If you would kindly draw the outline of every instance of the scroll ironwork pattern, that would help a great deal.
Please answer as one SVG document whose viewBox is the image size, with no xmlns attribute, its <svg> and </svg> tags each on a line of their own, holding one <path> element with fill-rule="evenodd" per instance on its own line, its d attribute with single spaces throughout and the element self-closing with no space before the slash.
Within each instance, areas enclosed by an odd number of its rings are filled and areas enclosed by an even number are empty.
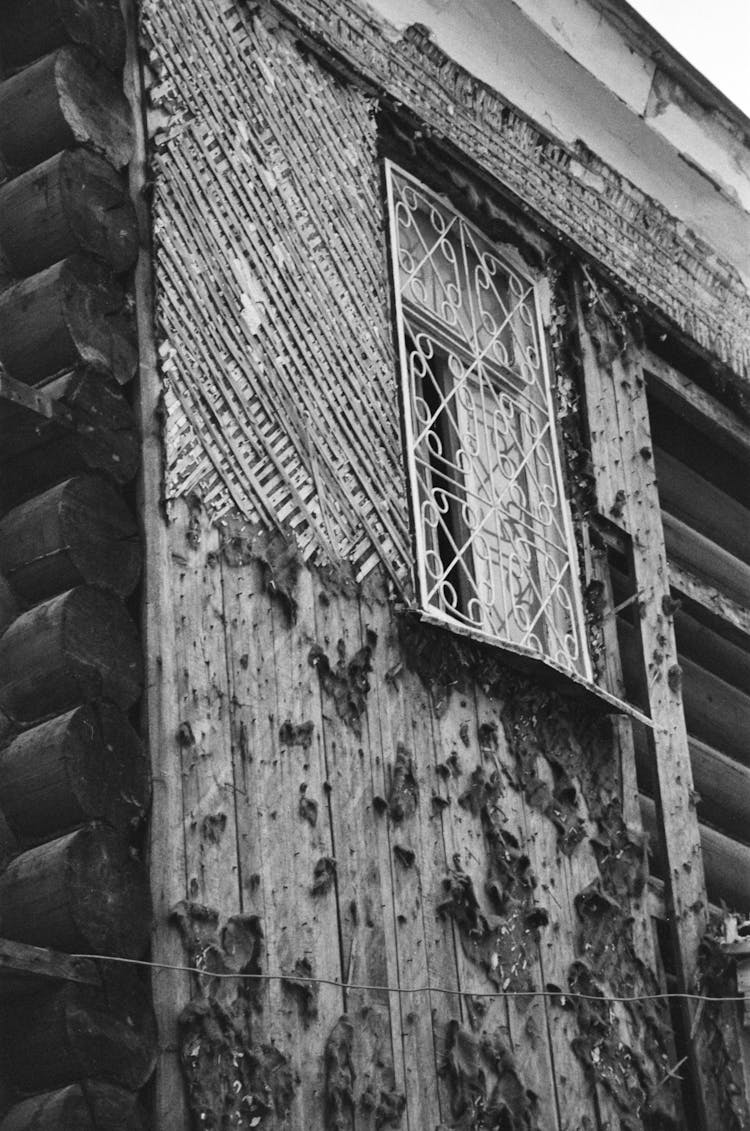
<svg viewBox="0 0 750 1131">
<path fill-rule="evenodd" d="M 401 353 L 407 411 L 406 425 L 422 599 L 426 610 L 487 637 L 539 655 L 565 669 L 589 676 L 570 525 L 563 493 L 538 304 L 533 281 L 459 213 L 405 173 L 388 164 L 388 178 Z"/>
</svg>

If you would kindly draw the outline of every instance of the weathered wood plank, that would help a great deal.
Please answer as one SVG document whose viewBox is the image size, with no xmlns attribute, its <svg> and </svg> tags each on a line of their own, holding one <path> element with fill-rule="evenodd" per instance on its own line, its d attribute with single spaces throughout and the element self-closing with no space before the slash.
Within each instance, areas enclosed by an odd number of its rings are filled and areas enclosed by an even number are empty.
<svg viewBox="0 0 750 1131">
<path fill-rule="evenodd" d="M 739 416 L 686 376 L 648 350 L 643 356 L 643 365 L 647 379 L 649 393 L 689 423 L 705 433 L 718 443 L 720 447 L 750 462 L 750 428 Z"/>
<path fill-rule="evenodd" d="M 243 909 L 260 916 L 264 935 L 264 969 L 288 976 L 262 984 L 258 997 L 263 1002 L 262 1033 L 288 1059 L 295 1081 L 288 1126 L 325 1126 L 327 1117 L 326 1042 L 344 1011 L 343 991 L 331 986 L 312 986 L 297 979 L 311 976 L 342 981 L 337 915 L 335 848 L 331 832 L 318 677 L 308 658 L 315 642 L 314 609 L 318 594 L 309 572 L 301 569 L 293 591 L 298 616 L 294 622 L 274 594 L 275 581 L 265 565 L 238 542 L 226 540 L 223 571 L 232 701 Z"/>
<path fill-rule="evenodd" d="M 82 149 L 64 151 L 10 181 L 0 189 L 0 249 L 13 273 L 18 276 L 30 276 L 63 259 L 77 253 L 88 254 L 102 261 L 118 273 L 132 266 L 138 250 L 138 236 L 135 211 L 128 195 L 127 183 L 104 158 Z"/>
<path fill-rule="evenodd" d="M 65 46 L 42 58 L 0 83 L 0 159 L 13 170 L 19 171 L 34 167 L 55 154 L 77 144 L 85 144 L 101 154 L 117 169 L 127 165 L 133 150 L 133 130 L 131 113 L 119 81 L 84 48 Z"/>
<path fill-rule="evenodd" d="M 702 576 L 731 599 L 745 608 L 750 604 L 750 565 L 739 559 L 670 514 L 663 512 L 664 539 L 668 556 Z"/>
<path fill-rule="evenodd" d="M 137 364 L 137 344 L 134 323 L 125 291 L 109 270 L 92 258 L 75 255 L 11 286 L 0 294 L 0 358 L 12 377 L 33 383 L 67 368 L 86 365 L 122 384 L 128 383 L 134 376 Z"/>
<path fill-rule="evenodd" d="M 587 405 L 594 405 L 604 391 L 617 399 L 617 426 L 607 440 L 618 450 L 608 458 L 619 461 L 625 479 L 617 508 L 620 522 L 631 534 L 633 571 L 639 599 L 639 625 L 645 662 L 642 683 L 654 725 L 654 773 L 659 800 L 659 811 L 667 865 L 670 924 L 679 987 L 688 991 L 696 974 L 698 950 L 706 925 L 707 904 L 697 819 L 692 801 L 692 779 L 686 729 L 682 705 L 674 632 L 669 612 L 669 576 L 653 462 L 645 382 L 636 351 L 620 324 L 615 325 L 607 302 L 595 295 L 599 308 L 591 311 L 580 331 L 592 344 L 584 358 L 584 377 Z M 710 1080 L 703 1089 L 695 1044 L 689 1044 L 689 1057 L 703 1127 L 708 1125 L 703 1096 L 710 1091 Z M 690 1033 L 695 1008 L 684 1001 L 682 1007 L 684 1031 Z"/>
<path fill-rule="evenodd" d="M 565 999 L 565 992 L 570 988 L 570 969 L 577 955 L 578 923 L 574 907 L 575 897 L 599 874 L 595 861 L 584 845 L 579 845 L 570 856 L 560 851 L 558 831 L 546 814 L 527 802 L 525 808 L 527 836 L 532 847 L 530 854 L 537 881 L 537 901 L 549 914 L 549 924 L 540 932 L 539 947 L 540 974 L 545 988 L 560 987 L 563 996 L 548 1001 L 547 1014 L 551 1054 L 559 1112 L 560 1131 L 600 1127 L 600 1104 L 608 1111 L 601 1089 L 596 1090 L 574 1048 L 574 1042 L 581 1037 L 577 1012 Z M 539 756 L 530 769 L 535 787 L 552 793 L 555 784 L 553 772 L 546 758 Z"/>
<path fill-rule="evenodd" d="M 0 938 L 0 999 L 36 993 L 55 982 L 78 982 L 93 986 L 100 985 L 100 976 L 94 963 L 89 960 L 75 959 L 64 953 L 7 939 Z"/>
<path fill-rule="evenodd" d="M 738 632 L 750 642 L 750 608 L 737 602 L 679 562 L 673 560 L 668 563 L 670 585 L 678 594 L 682 594 L 711 613 L 721 618 L 730 626 L 731 630 Z"/>
<path fill-rule="evenodd" d="M 699 796 L 696 801 L 699 818 L 715 827 L 724 834 L 739 840 L 747 839 L 750 826 L 750 769 L 703 742 L 691 736 L 688 740 L 695 788 Z M 653 792 L 651 769 L 644 735 L 639 734 L 635 745 L 643 789 Z"/>
<path fill-rule="evenodd" d="M 719 905 L 723 902 L 744 916 L 750 906 L 750 846 L 733 839 L 707 825 L 700 824 L 700 833 L 708 893 L 712 902 Z M 641 794 L 641 803 L 644 826 L 652 837 L 656 851 L 657 867 L 663 878 L 664 866 L 658 847 L 656 808 L 652 799 Z"/>
<path fill-rule="evenodd" d="M 746 693 L 750 693 L 750 649 L 741 646 L 735 634 L 726 630 L 726 626 L 712 618 L 706 624 L 681 608 L 674 613 L 674 623 L 679 652 L 722 679 Z"/>
<path fill-rule="evenodd" d="M 735 686 L 717 677 L 713 672 L 678 654 L 677 664 L 673 666 L 671 679 L 677 692 L 682 691 L 684 702 L 684 717 L 689 733 L 744 764 L 750 764 L 750 748 L 747 737 L 748 720 L 750 720 L 750 697 Z M 621 621 L 619 631 L 623 660 L 633 679 L 638 677 L 641 658 L 634 629 Z"/>
<path fill-rule="evenodd" d="M 181 508 L 171 529 L 173 613 L 175 629 L 176 690 L 179 718 L 186 869 L 189 899 L 225 914 L 235 913 L 240 904 L 239 862 L 237 856 L 234 779 L 230 725 L 230 687 L 224 631 L 223 587 L 220 560 L 220 536 L 196 498 Z"/>
<path fill-rule="evenodd" d="M 552 919 L 553 911 L 547 895 L 532 887 L 537 881 L 538 853 L 544 850 L 546 836 L 554 832 L 551 823 L 537 813 L 532 817 L 520 787 L 521 779 L 505 734 L 502 715 L 503 703 L 477 686 L 475 693 L 480 759 L 486 778 L 496 773 L 504 788 L 493 806 L 488 806 L 486 835 L 488 856 L 495 859 L 495 879 L 507 897 L 505 930 L 514 940 L 502 956 L 505 972 L 501 988 L 508 982 L 508 990 L 545 990 L 545 974 L 539 954 L 551 929 L 550 922 L 538 929 L 530 924 L 527 916 L 538 907 Z M 550 1040 L 550 1007 L 544 998 L 509 998 L 507 1004 L 510 1044 L 523 1085 L 538 1096 L 537 1120 L 540 1131 L 558 1131 L 563 1117 L 555 1081 L 555 1063 L 561 1056 L 572 1072 L 571 1050 L 557 1048 Z M 519 858 L 528 857 L 528 874 L 523 871 Z M 583 1120 L 586 1112 L 585 1102 L 579 1113 Z M 498 864 L 506 866 L 506 875 L 500 872 Z M 541 820 L 546 822 L 548 829 L 540 828 Z"/>
<path fill-rule="evenodd" d="M 357 593 L 334 590 L 317 601 L 315 612 L 316 666 L 320 687 L 323 736 L 328 777 L 333 850 L 336 860 L 336 890 L 344 979 L 380 986 L 389 984 L 389 977 L 399 984 L 399 971 L 388 962 L 393 956 L 395 897 L 391 884 L 396 865 L 372 848 L 378 843 L 377 822 L 385 819 L 382 813 L 378 815 L 374 797 L 381 792 L 383 777 L 382 758 L 391 756 L 381 748 L 378 728 L 368 728 L 373 678 L 370 665 L 379 642 L 361 628 Z M 393 1026 L 400 1026 L 401 1014 L 391 1015 L 389 995 L 379 991 L 365 993 L 353 991 L 346 993 L 346 1010 L 357 1027 L 361 1009 L 372 1008 L 388 1017 L 388 1052 L 393 1082 L 387 1090 L 394 1091 L 396 1072 L 400 1078 L 402 1069 L 395 1066 L 400 1042 L 392 1037 Z M 352 1102 L 345 1111 L 346 1126 L 358 1126 L 363 1113 L 363 1087 L 355 1082 L 352 1088 Z M 400 1003 L 405 1018 L 409 1003 Z"/>
<path fill-rule="evenodd" d="M 141 565 L 141 549 L 135 519 L 114 487 L 103 478 L 79 476 L 65 481 L 11 511 L 0 522 L 0 568 L 16 592 L 27 602 L 36 603 L 80 584 L 92 584 L 123 597 L 131 593 L 138 581 Z"/>
<path fill-rule="evenodd" d="M 655 447 L 654 456 L 660 502 L 665 512 L 745 563 L 750 562 L 750 511 L 740 503 L 664 450 Z"/>
<path fill-rule="evenodd" d="M 436 805 L 437 782 L 429 696 L 414 674 L 405 670 L 395 616 L 383 587 L 371 586 L 361 601 L 363 640 L 368 630 L 376 633 L 367 717 L 373 793 L 380 798 L 374 836 L 378 837 L 389 984 L 409 988 L 433 985 L 458 990 L 452 924 L 438 915 L 447 871 L 440 805 Z M 398 1089 L 406 1096 L 405 1124 L 412 1129 L 449 1119 L 448 1088 L 442 1075 L 445 1028 L 452 1017 L 460 1016 L 460 999 L 443 994 L 424 991 L 391 998 L 391 1028 Z"/>
</svg>

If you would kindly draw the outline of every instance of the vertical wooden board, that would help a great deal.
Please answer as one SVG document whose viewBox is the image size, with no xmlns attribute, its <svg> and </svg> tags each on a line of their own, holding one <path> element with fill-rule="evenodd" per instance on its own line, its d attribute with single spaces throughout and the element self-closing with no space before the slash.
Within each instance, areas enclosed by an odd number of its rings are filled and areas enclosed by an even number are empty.
<svg viewBox="0 0 750 1131">
<path fill-rule="evenodd" d="M 373 763 L 383 760 L 377 729 L 368 727 L 372 678 L 368 663 L 378 643 L 361 630 L 358 596 L 341 588 L 319 588 L 315 604 L 316 667 L 320 683 L 323 740 L 327 772 L 327 792 L 332 831 L 335 883 L 328 897 L 337 902 L 343 981 L 374 986 L 398 985 L 398 970 L 394 961 L 392 892 L 390 874 L 381 833 L 382 817 L 374 803 Z M 354 1040 L 359 1041 L 358 1029 L 368 1008 L 390 1016 L 390 1054 L 396 1079 L 403 1080 L 399 1053 L 401 1020 L 398 1007 L 387 992 L 354 990 L 344 992 L 345 1008 L 355 1029 Z M 366 1117 L 361 1101 L 362 1080 L 354 1079 L 350 1112 L 355 1127 Z"/>
<path fill-rule="evenodd" d="M 239 885 L 228 679 L 218 532 L 209 522 L 198 504 L 179 508 L 173 531 L 173 583 L 179 736 L 182 753 L 183 808 L 189 900 L 225 912 L 232 913 L 239 903 Z"/>
<path fill-rule="evenodd" d="M 550 1040 L 547 1002 L 545 998 L 514 998 L 508 995 L 507 1002 L 511 1049 L 520 1069 L 524 1085 L 536 1093 L 539 1105 L 538 1120 L 539 1131 L 559 1131 L 559 1123 L 554 1064 Z M 496 767 L 503 781 L 504 791 L 499 803 L 498 817 L 502 819 L 504 830 L 516 838 L 523 852 L 528 855 L 533 875 L 537 875 L 537 846 L 534 836 L 530 835 L 525 800 L 517 787 L 518 775 L 505 737 L 501 715 L 501 707 L 497 700 L 477 687 L 475 693 L 478 733 L 485 736 L 479 747 L 486 768 Z M 524 941 L 524 954 L 518 956 L 518 977 L 527 977 L 533 990 L 545 990 L 544 972 L 540 960 L 539 946 L 551 928 L 547 927 L 541 927 L 538 944 L 536 934 L 530 932 Z M 537 888 L 534 892 L 533 904 L 546 910 L 552 920 L 552 909 L 546 896 Z"/>
<path fill-rule="evenodd" d="M 289 1059 L 296 1086 L 288 1121 L 278 1124 L 286 1128 L 325 1126 L 324 1054 L 326 1039 L 342 1011 L 341 991 L 328 985 L 312 986 L 299 978 L 312 977 L 338 981 L 341 977 L 334 893 L 313 893 L 315 863 L 333 856 L 325 793 L 326 775 L 322 755 L 319 698 L 308 659 L 312 643 L 313 589 L 309 573 L 302 569 L 297 580 L 298 615 L 294 623 L 266 589 L 260 564 L 223 565 L 226 619 L 232 686 L 232 710 L 238 781 L 238 815 L 243 911 L 261 916 L 264 935 L 264 970 L 290 976 L 285 982 L 274 976 L 263 985 L 260 1027 L 263 1040 L 272 1043 Z"/>
<path fill-rule="evenodd" d="M 557 830 L 546 815 L 526 803 L 524 810 L 527 842 L 533 849 L 533 862 L 538 884 L 537 892 L 539 901 L 549 912 L 550 920 L 539 939 L 540 974 L 544 985 L 558 987 L 564 992 L 569 989 L 568 975 L 570 966 L 576 957 L 577 924 L 573 900 L 577 892 L 599 874 L 595 862 L 582 844 L 575 851 L 582 854 L 582 861 L 573 860 L 559 851 Z M 579 1034 L 575 1011 L 553 999 L 548 1000 L 547 1016 L 551 1053 L 558 1098 L 560 1131 L 595 1131 L 599 1126 L 597 1103 L 592 1086 L 571 1044 Z M 552 789 L 553 774 L 545 758 L 537 758 L 536 775 Z"/>
<path fill-rule="evenodd" d="M 378 645 L 373 656 L 373 689 L 368 724 L 376 729 L 383 757 L 376 769 L 375 788 L 391 805 L 383 817 L 393 894 L 399 983 L 405 989 L 429 985 L 458 990 L 455 946 L 451 923 L 438 913 L 447 869 L 440 805 L 432 803 L 437 794 L 431 700 L 416 676 L 404 669 L 397 626 L 387 605 L 375 601 L 363 605 L 364 624 L 378 628 Z M 451 1017 L 460 1016 L 460 1000 L 448 994 L 425 992 L 404 994 L 401 1005 L 408 1125 L 414 1131 L 448 1121 L 450 1113 L 446 1085 L 440 1072 L 442 1065 L 440 1037 Z M 400 788 L 398 774 L 406 765 L 411 778 Z M 404 817 L 398 818 L 398 804 L 404 807 Z"/>
<path fill-rule="evenodd" d="M 575 307 L 575 319 L 578 329 L 586 399 L 586 419 L 595 480 L 596 496 L 599 512 L 613 521 L 617 521 L 616 499 L 618 490 L 624 490 L 625 485 L 622 478 L 622 459 L 617 441 L 617 415 L 613 392 L 607 381 L 600 374 L 593 342 L 586 330 L 586 316 L 584 309 L 586 297 L 580 284 L 573 287 L 573 299 Z"/>
<path fill-rule="evenodd" d="M 468 805 L 459 802 L 471 789 L 473 771 L 486 766 L 479 737 L 479 725 L 473 688 L 458 686 L 433 714 L 433 726 L 437 773 L 442 785 L 442 795 L 449 804 L 443 813 L 446 857 L 454 878 L 462 873 L 462 882 L 468 882 L 476 897 L 482 914 L 491 914 L 485 890 L 490 876 L 488 865 L 488 847 L 479 814 L 472 813 Z M 511 1045 L 507 1000 L 492 981 L 476 956 L 470 953 L 471 941 L 465 928 L 447 908 L 454 902 L 452 890 L 445 884 L 443 893 L 444 913 L 452 916 L 459 987 L 462 992 L 460 1020 L 463 1027 L 481 1039 L 485 1034 L 490 1038 L 498 1037 L 509 1050 Z M 486 1095 L 491 1093 L 495 1080 L 486 1065 Z M 497 992 L 497 997 L 475 997 L 475 995 Z"/>
</svg>

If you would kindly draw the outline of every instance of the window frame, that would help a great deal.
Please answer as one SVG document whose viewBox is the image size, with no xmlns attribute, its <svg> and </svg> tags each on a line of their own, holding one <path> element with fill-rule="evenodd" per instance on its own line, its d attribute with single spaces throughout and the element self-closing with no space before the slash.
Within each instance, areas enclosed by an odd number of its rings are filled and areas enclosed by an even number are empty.
<svg viewBox="0 0 750 1131">
<path fill-rule="evenodd" d="M 579 559 L 562 460 L 550 373 L 548 335 L 544 317 L 543 296 L 547 280 L 533 272 L 516 249 L 497 246 L 472 219 L 424 182 L 387 157 L 384 164 L 390 255 L 390 265 L 395 314 L 395 336 L 397 343 L 405 458 L 415 550 L 415 566 L 420 614 L 423 620 L 439 625 L 453 632 L 479 640 L 514 656 L 544 665 L 631 713 L 633 709 L 619 701 L 594 683 L 588 633 L 582 596 Z M 430 589 L 426 568 L 427 539 L 424 520 L 420 508 L 420 488 L 416 467 L 416 440 L 413 416 L 414 408 L 409 359 L 407 326 L 402 288 L 395 189 L 395 177 L 409 183 L 429 201 L 433 199 L 440 209 L 454 214 L 482 243 L 491 245 L 499 263 L 520 276 L 533 297 L 533 315 L 540 362 L 537 383 L 547 426 L 547 446 L 552 463 L 551 472 L 558 497 L 557 511 L 563 533 L 567 576 L 565 585 L 580 651 L 575 667 L 560 663 L 545 649 L 537 649 L 467 624 L 425 600 Z M 443 341 L 436 337 L 434 345 L 449 352 L 452 347 L 448 334 Z M 417 312 L 418 323 L 427 322 Z"/>
</svg>

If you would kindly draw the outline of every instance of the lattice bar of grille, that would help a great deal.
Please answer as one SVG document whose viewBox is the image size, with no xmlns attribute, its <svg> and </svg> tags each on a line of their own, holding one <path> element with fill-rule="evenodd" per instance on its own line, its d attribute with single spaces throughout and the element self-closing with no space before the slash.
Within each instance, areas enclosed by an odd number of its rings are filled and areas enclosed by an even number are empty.
<svg viewBox="0 0 750 1131">
<path fill-rule="evenodd" d="M 561 667 L 589 677 L 575 555 L 559 463 L 540 315 L 534 282 L 460 214 L 405 173 L 388 164 L 388 181 L 410 472 L 416 528 L 421 596 L 426 610 L 490 638 L 545 657 Z"/>
</svg>

